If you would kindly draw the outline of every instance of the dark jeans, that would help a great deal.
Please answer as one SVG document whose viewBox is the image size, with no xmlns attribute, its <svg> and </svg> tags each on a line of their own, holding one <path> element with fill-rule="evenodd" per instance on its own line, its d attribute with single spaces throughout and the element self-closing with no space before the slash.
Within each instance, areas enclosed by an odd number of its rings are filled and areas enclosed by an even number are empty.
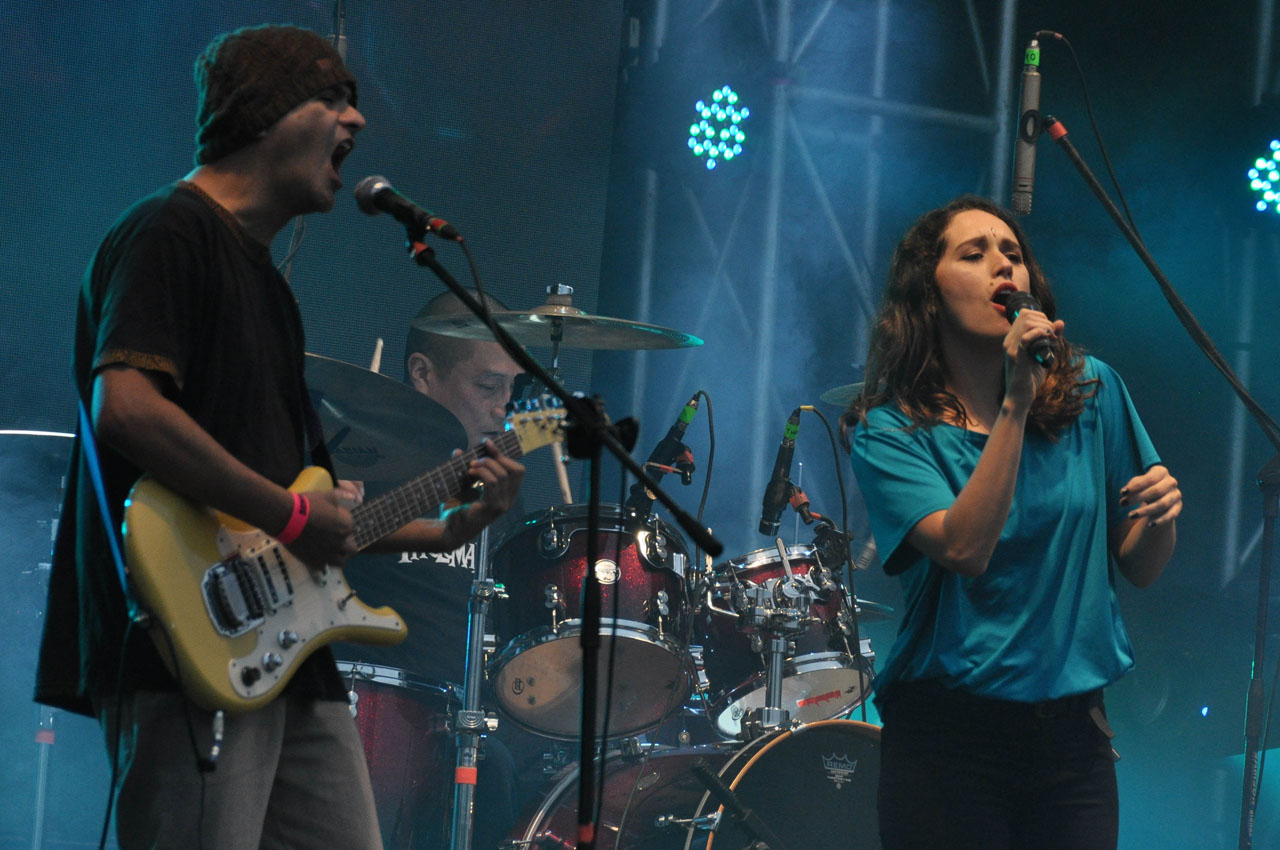
<svg viewBox="0 0 1280 850">
<path fill-rule="evenodd" d="M 878 806 L 883 850 L 1106 850 L 1117 846 L 1118 806 L 1114 761 L 1101 710 L 1101 691 L 1033 704 L 983 698 L 945 688 L 934 682 L 900 682 L 892 686 L 882 702 L 881 768 Z"/>
</svg>

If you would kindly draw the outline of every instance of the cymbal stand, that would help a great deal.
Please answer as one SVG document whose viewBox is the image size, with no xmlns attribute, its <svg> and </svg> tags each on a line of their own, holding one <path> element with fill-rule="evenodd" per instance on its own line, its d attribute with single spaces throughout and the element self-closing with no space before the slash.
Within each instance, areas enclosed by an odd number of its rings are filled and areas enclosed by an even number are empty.
<svg viewBox="0 0 1280 850">
<path fill-rule="evenodd" d="M 454 797 L 450 850 L 471 850 L 473 837 L 474 807 L 479 751 L 485 732 L 496 730 L 497 718 L 486 717 L 480 700 L 488 609 L 494 597 L 503 595 L 489 574 L 488 545 L 489 532 L 487 527 L 480 533 L 475 550 L 475 576 L 472 584 L 466 644 L 463 704 L 453 718 L 457 752 L 454 779 Z"/>
<path fill-rule="evenodd" d="M 565 504 L 573 504 L 573 495 L 565 466 L 568 459 L 563 442 L 556 441 L 550 445 L 554 456 L 553 465 L 558 485 Z M 549 373 L 557 382 L 560 376 L 558 365 L 559 355 L 564 333 L 562 319 L 554 317 L 551 320 L 551 362 Z M 571 303 L 572 287 L 562 284 L 547 286 L 548 303 Z"/>
</svg>

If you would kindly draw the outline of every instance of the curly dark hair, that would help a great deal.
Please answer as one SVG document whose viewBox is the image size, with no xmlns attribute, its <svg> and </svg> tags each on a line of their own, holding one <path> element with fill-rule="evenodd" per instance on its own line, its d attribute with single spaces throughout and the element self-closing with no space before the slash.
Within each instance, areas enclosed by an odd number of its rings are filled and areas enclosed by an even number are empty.
<svg viewBox="0 0 1280 850">
<path fill-rule="evenodd" d="M 915 427 L 934 425 L 945 419 L 963 427 L 968 419 L 962 402 L 946 388 L 946 365 L 942 356 L 939 325 L 942 299 L 934 273 L 945 249 L 944 232 L 957 212 L 981 210 L 1004 220 L 1018 240 L 1030 279 L 1030 288 L 1048 319 L 1056 319 L 1056 304 L 1051 289 L 1016 219 L 1006 210 L 980 196 L 964 195 L 919 217 L 895 248 L 882 304 L 872 330 L 863 390 L 841 417 L 842 433 L 847 434 L 873 407 L 892 402 L 908 416 Z M 1052 440 L 1082 412 L 1092 382 L 1083 380 L 1083 351 L 1059 336 L 1053 342 L 1055 362 L 1040 386 L 1028 415 L 1028 429 Z"/>
</svg>

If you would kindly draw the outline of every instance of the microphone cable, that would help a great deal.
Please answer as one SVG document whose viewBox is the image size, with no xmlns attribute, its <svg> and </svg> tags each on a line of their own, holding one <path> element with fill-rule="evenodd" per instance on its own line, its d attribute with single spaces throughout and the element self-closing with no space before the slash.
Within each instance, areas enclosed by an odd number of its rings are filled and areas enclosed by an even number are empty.
<svg viewBox="0 0 1280 850">
<path fill-rule="evenodd" d="M 1115 173 L 1095 116 L 1086 79 L 1077 55 L 1068 39 L 1060 33 L 1050 30 L 1039 30 L 1034 33 L 1033 38 L 1048 37 L 1061 42 L 1066 46 L 1077 73 L 1080 83 L 1087 115 L 1095 138 L 1098 144 L 1105 167 L 1118 196 L 1126 218 L 1135 234 L 1139 232 Z"/>
</svg>

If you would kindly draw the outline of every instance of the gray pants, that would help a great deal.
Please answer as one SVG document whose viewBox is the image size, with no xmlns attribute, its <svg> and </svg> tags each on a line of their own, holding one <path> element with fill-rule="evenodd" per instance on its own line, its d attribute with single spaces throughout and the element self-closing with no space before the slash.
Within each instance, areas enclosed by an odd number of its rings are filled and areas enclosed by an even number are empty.
<svg viewBox="0 0 1280 850">
<path fill-rule="evenodd" d="M 125 697 L 121 716 L 116 830 L 121 850 L 340 850 L 381 850 L 382 846 L 365 757 L 357 730 L 346 703 L 282 697 L 256 711 L 226 716 L 222 751 L 213 772 L 199 773 L 186 721 L 189 710 L 199 756 L 207 757 L 212 737 L 211 714 L 191 706 L 177 693 L 143 691 Z M 98 711 L 110 754 L 115 701 Z"/>
</svg>

